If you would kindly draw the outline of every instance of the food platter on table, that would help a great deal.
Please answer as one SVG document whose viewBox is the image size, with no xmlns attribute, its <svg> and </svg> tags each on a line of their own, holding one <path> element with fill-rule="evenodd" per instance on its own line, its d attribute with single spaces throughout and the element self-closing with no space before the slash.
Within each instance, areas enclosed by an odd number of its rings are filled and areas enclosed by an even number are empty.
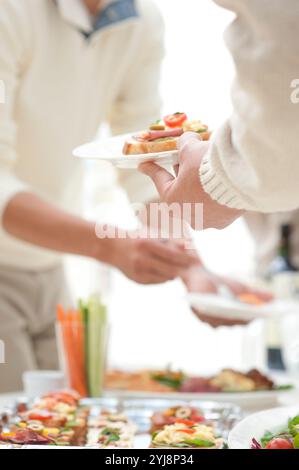
<svg viewBox="0 0 299 470">
<path fill-rule="evenodd" d="M 33 449 L 42 448 L 54 449 L 61 448 L 81 448 L 104 449 L 134 448 L 139 449 L 152 447 L 165 448 L 186 448 L 199 449 L 224 447 L 229 431 L 241 417 L 240 408 L 235 405 L 229 404 L 198 401 L 159 399 L 146 400 L 94 398 L 80 399 L 76 393 L 71 391 L 58 391 L 33 400 L 24 400 L 12 404 L 0 413 L 0 449 L 17 448 Z"/>
<path fill-rule="evenodd" d="M 212 401 L 234 403 L 247 409 L 261 409 L 278 404 L 280 397 L 296 393 L 295 387 L 288 383 L 277 383 L 259 371 L 254 369 L 246 373 L 241 372 L 231 369 L 224 369 L 213 376 L 192 376 L 180 371 L 174 371 L 167 369 L 158 371 L 152 370 L 144 370 L 132 372 L 117 370 L 111 370 L 106 373 L 105 388 L 107 396 L 117 395 L 122 398 L 162 398 L 166 396 L 175 399 L 183 399 L 190 400 L 194 399 Z"/>
</svg>

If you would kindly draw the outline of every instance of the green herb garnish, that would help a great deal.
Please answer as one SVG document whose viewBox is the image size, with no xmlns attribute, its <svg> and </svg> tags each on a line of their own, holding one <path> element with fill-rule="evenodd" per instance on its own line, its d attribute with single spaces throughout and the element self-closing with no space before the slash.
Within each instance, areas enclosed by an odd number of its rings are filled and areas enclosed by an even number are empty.
<svg viewBox="0 0 299 470">
<path fill-rule="evenodd" d="M 214 447 L 215 445 L 216 444 L 212 441 L 203 439 L 193 438 L 195 439 L 185 439 L 184 442 L 189 445 L 200 447 Z"/>
<path fill-rule="evenodd" d="M 290 390 L 294 388 L 295 387 L 291 384 L 282 384 L 284 385 L 279 385 L 275 386 L 274 390 L 279 391 Z"/>
<path fill-rule="evenodd" d="M 299 425 L 299 415 L 296 416 L 290 420 L 289 419 L 288 426 L 289 428 L 295 426 Z"/>
<path fill-rule="evenodd" d="M 157 382 L 163 385 L 167 386 L 171 388 L 176 389 L 180 388 L 185 378 L 184 374 L 181 372 L 173 372 L 169 370 L 169 371 L 164 372 L 160 373 L 155 373 L 151 374 L 151 378 Z"/>
<path fill-rule="evenodd" d="M 261 441 L 262 447 L 266 447 L 266 446 L 272 439 L 276 437 L 277 436 L 273 433 L 269 431 L 266 431 L 264 435 L 261 439 Z"/>
<path fill-rule="evenodd" d="M 106 445 L 112 442 L 115 442 L 120 440 L 120 436 L 116 429 L 104 428 L 101 433 L 103 436 L 107 436 L 106 437 L 105 443 Z"/>
<path fill-rule="evenodd" d="M 299 434 L 297 434 L 294 438 L 293 445 L 295 449 L 299 449 Z"/>
</svg>

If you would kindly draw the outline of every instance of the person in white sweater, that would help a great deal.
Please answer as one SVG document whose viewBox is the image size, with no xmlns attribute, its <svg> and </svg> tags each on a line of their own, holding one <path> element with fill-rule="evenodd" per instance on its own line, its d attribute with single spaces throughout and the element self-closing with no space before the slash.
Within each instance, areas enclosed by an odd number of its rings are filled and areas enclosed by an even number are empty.
<svg viewBox="0 0 299 470">
<path fill-rule="evenodd" d="M 0 106 L 0 339 L 5 345 L 6 364 L 0 364 L 0 392 L 22 389 L 21 371 L 35 368 L 52 369 L 57 367 L 57 358 L 54 325 L 57 302 L 67 302 L 61 255 L 67 253 L 89 257 L 117 268 L 130 278 L 141 283 L 160 283 L 178 276 L 197 261 L 197 257 L 173 242 L 162 243 L 158 240 L 142 239 L 98 239 L 95 232 L 95 223 L 84 219 L 79 214 L 79 201 L 82 195 L 80 184 L 83 173 L 82 163 L 72 157 L 72 148 L 94 138 L 101 123 L 108 122 L 114 134 L 133 131 L 157 119 L 160 113 L 159 74 L 163 51 L 163 25 L 159 12 L 150 0 L 2 0 L 0 4 L 0 74 L 2 99 Z M 136 176 L 123 175 L 122 181 L 134 202 L 144 201 L 149 184 Z"/>
<path fill-rule="evenodd" d="M 177 178 L 154 164 L 143 164 L 140 171 L 152 177 L 163 200 L 169 203 L 178 202 L 198 203 L 203 204 L 203 227 L 222 228 L 229 224 L 246 211 L 265 213 L 294 210 L 299 207 L 299 139 L 299 124 L 298 89 L 299 58 L 298 22 L 299 18 L 299 4 L 297 0 L 213 0 L 219 5 L 234 12 L 236 16 L 226 33 L 226 42 L 233 56 L 236 69 L 236 78 L 232 90 L 233 114 L 221 128 L 216 131 L 210 144 L 200 142 L 195 134 L 183 135 L 180 142 L 180 165 Z M 193 217 L 192 225 L 196 226 L 197 222 Z"/>
<path fill-rule="evenodd" d="M 0 364 L 0 392 L 21 389 L 21 371 L 38 368 L 49 369 L 58 367 L 54 326 L 56 303 L 68 303 L 68 295 L 63 272 L 61 254 L 68 253 L 85 256 L 118 268 L 130 278 L 142 283 L 159 283 L 181 275 L 188 288 L 196 282 L 204 290 L 210 281 L 210 273 L 203 271 L 194 273 L 191 267 L 199 263 L 198 257 L 174 243 L 161 243 L 157 240 L 115 239 L 98 239 L 95 234 L 95 224 L 80 217 L 81 182 L 83 171 L 81 163 L 72 157 L 72 148 L 94 138 L 101 123 L 109 123 L 113 134 L 135 131 L 160 117 L 159 74 L 163 51 L 163 26 L 160 15 L 150 0 L 1 0 L 0 5 L 0 340 L 5 342 L 6 364 Z M 146 202 L 158 196 L 150 180 L 135 172 L 125 172 L 120 175 L 120 181 L 133 202 Z M 230 282 L 231 289 L 244 291 L 245 286 Z"/>
</svg>

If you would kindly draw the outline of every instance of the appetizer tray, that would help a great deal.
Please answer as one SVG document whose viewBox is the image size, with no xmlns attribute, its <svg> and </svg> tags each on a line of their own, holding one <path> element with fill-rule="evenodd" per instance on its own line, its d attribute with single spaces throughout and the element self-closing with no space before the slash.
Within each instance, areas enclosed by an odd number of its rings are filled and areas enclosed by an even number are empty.
<svg viewBox="0 0 299 470">
<path fill-rule="evenodd" d="M 277 438 L 287 440 L 293 447 L 290 445 L 287 447 L 285 442 L 276 442 L 268 448 L 276 449 L 283 448 L 299 448 L 299 434 L 299 404 L 291 407 L 283 407 L 265 410 L 251 415 L 247 417 L 238 423 L 229 434 L 228 443 L 229 448 L 234 449 L 255 449 L 266 448 L 269 443 Z"/>
<path fill-rule="evenodd" d="M 175 413 L 183 418 L 189 416 L 189 420 L 180 418 L 177 423 L 171 427 L 195 428 L 204 425 L 211 427 L 203 431 L 210 433 L 212 428 L 214 434 L 221 443 L 225 443 L 228 437 L 229 432 L 242 417 L 240 408 L 234 404 L 209 402 L 195 400 L 161 399 L 131 399 L 109 398 L 99 398 L 97 399 L 83 399 L 77 402 L 80 417 L 86 416 L 85 427 L 77 428 L 77 440 L 81 442 L 75 446 L 71 443 L 65 447 L 62 441 L 58 444 L 37 442 L 32 445 L 0 442 L 0 449 L 22 448 L 27 449 L 39 449 L 43 448 L 50 449 L 70 449 L 76 447 L 93 449 L 110 448 L 119 448 L 146 449 L 150 447 L 173 447 L 169 445 L 152 446 L 152 432 L 162 428 L 161 420 L 168 424 L 172 424 L 170 415 Z M 17 426 L 21 436 L 23 431 L 28 433 L 28 426 L 37 430 L 40 422 L 45 428 L 45 413 L 33 402 L 23 398 L 0 411 L 0 435 L 9 440 L 12 435 L 12 426 Z M 24 411 L 29 417 L 27 410 L 35 410 L 35 421 L 27 421 L 25 427 Z M 39 429 L 39 436 L 51 437 L 55 430 L 54 424 L 54 429 L 45 429 L 42 433 Z M 184 445 L 177 445 L 173 448 L 184 447 Z M 208 441 L 203 440 L 201 446 Z M 187 430 L 187 435 L 193 431 Z"/>
<path fill-rule="evenodd" d="M 224 369 L 212 377 L 190 376 L 182 371 L 174 371 L 170 369 L 157 371 L 145 370 L 130 372 L 119 370 L 108 370 L 106 374 L 106 388 L 105 395 L 109 397 L 116 395 L 124 399 L 161 399 L 168 397 L 174 400 L 197 400 L 223 403 L 227 402 L 240 406 L 245 410 L 256 411 L 278 405 L 280 399 L 298 395 L 298 390 L 291 384 L 278 382 L 260 371 L 253 369 L 245 373 L 232 369 Z"/>
<path fill-rule="evenodd" d="M 117 167 L 125 169 L 136 169 L 141 163 L 148 162 L 155 162 L 164 165 L 173 165 L 178 163 L 178 150 L 156 153 L 151 153 L 135 155 L 123 155 L 123 148 L 125 143 L 133 134 L 125 134 L 119 136 L 92 142 L 83 145 L 73 150 L 73 156 L 83 159 L 89 159 L 101 161 L 107 161 Z"/>
<path fill-rule="evenodd" d="M 167 398 L 168 398 L 177 402 L 182 400 L 189 401 L 195 401 L 216 402 L 219 404 L 231 403 L 247 411 L 256 410 L 260 410 L 271 407 L 277 406 L 280 402 L 280 397 L 295 393 L 294 390 L 280 389 L 282 390 L 252 391 L 254 392 L 222 392 L 214 393 L 198 392 L 191 393 L 177 392 L 167 393 Z M 148 400 L 157 399 L 157 400 L 165 398 L 166 393 L 131 391 L 122 391 L 106 390 L 105 396 L 110 397 L 116 394 L 122 399 L 132 399 Z"/>
</svg>

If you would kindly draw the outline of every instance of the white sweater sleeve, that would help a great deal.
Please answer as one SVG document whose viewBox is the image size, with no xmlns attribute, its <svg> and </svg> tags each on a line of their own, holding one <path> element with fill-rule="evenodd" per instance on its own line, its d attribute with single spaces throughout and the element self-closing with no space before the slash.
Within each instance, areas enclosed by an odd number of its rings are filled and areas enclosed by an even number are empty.
<svg viewBox="0 0 299 470">
<path fill-rule="evenodd" d="M 299 105 L 292 102 L 292 85 L 299 74 L 299 42 L 298 38 L 299 0 L 213 0 L 218 4 L 235 12 L 237 16 L 226 33 L 227 44 L 233 56 L 236 68 L 236 79 L 232 89 L 233 107 L 233 116 L 215 133 L 211 147 L 203 161 L 200 170 L 200 178 L 206 192 L 220 203 L 233 208 L 266 212 L 293 210 L 299 206 Z"/>
<path fill-rule="evenodd" d="M 110 122 L 113 133 L 118 134 L 137 131 L 147 127 L 153 122 L 160 118 L 162 104 L 159 91 L 161 66 L 164 55 L 164 25 L 160 12 L 152 2 L 143 0 L 138 3 L 142 20 L 139 25 L 134 44 L 133 59 L 117 100 L 114 104 L 110 117 Z M 126 170 L 119 172 L 119 182 L 126 191 L 131 202 L 146 202 L 158 198 L 158 194 L 151 180 L 138 172 Z"/>
<path fill-rule="evenodd" d="M 14 167 L 17 157 L 15 149 L 15 145 L 17 136 L 17 125 L 15 119 L 15 99 L 18 89 L 20 78 L 23 72 L 23 68 L 25 57 L 25 44 L 27 40 L 21 32 L 24 31 L 24 27 L 14 6 L 14 2 L 5 0 L 1 3 L 0 26 L 0 76 L 1 90 L 0 115 L 0 221 L 5 207 L 11 198 L 17 193 L 28 189 L 26 184 L 18 179 L 14 173 Z"/>
</svg>

